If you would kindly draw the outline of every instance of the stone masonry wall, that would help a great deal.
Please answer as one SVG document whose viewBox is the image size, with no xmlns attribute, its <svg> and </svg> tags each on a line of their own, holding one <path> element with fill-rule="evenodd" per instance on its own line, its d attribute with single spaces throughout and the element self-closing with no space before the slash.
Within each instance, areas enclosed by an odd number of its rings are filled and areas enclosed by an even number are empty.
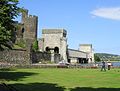
<svg viewBox="0 0 120 91">
<path fill-rule="evenodd" d="M 54 61 L 55 63 L 59 63 L 60 61 L 60 54 L 54 54 Z"/>
<path fill-rule="evenodd" d="M 33 52 L 32 55 L 32 62 L 35 63 L 42 62 L 45 61 L 43 62 L 47 61 L 51 61 L 51 54 L 50 53 L 40 52 Z"/>
<path fill-rule="evenodd" d="M 18 64 L 25 64 L 23 65 L 27 64 L 30 64 L 31 62 L 31 54 L 29 53 L 25 50 L 6 50 L 4 51 L 0 51 L 0 62 L 5 63 Z"/>
<path fill-rule="evenodd" d="M 29 52 L 25 50 L 19 49 L 20 50 L 17 49 L 15 50 L 10 50 L 0 51 L 0 65 L 2 63 L 3 64 L 7 64 L 5 63 L 9 64 L 7 63 L 13 64 L 28 65 L 33 63 L 44 62 L 44 63 L 47 62 L 51 62 L 51 54 L 50 53 L 42 52 Z M 57 63 L 58 63 L 60 59 L 60 55 L 59 54 L 55 54 L 54 59 L 56 64 Z"/>
</svg>

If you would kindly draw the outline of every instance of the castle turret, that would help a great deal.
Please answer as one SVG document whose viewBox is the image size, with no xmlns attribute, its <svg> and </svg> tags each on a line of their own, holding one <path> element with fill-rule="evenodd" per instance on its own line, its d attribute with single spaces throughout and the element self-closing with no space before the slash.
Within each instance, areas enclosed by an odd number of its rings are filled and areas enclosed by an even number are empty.
<svg viewBox="0 0 120 91">
<path fill-rule="evenodd" d="M 37 27 L 38 21 L 38 17 L 36 16 L 29 15 L 26 19 L 24 23 L 25 32 L 24 35 L 24 39 L 33 39 L 33 41 L 36 37 L 37 39 Z"/>
<path fill-rule="evenodd" d="M 27 41 L 25 42 L 30 42 L 26 44 L 30 44 L 31 42 L 31 45 L 36 38 L 37 40 L 37 29 L 38 25 L 37 27 L 38 23 L 38 17 L 33 15 L 28 15 L 28 10 L 24 9 L 26 10 L 23 10 L 22 14 L 22 18 L 21 22 L 23 25 L 23 29 L 25 30 L 22 30 L 23 35 L 23 39 Z"/>
</svg>

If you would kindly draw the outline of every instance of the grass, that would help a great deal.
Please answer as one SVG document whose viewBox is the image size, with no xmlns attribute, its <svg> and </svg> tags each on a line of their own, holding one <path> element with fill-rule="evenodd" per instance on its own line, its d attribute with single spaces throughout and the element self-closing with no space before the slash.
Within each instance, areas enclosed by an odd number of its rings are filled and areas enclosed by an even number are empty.
<svg viewBox="0 0 120 91">
<path fill-rule="evenodd" d="M 24 49 L 18 45 L 15 44 L 13 47 L 13 49 Z"/>
<path fill-rule="evenodd" d="M 3 79 L 4 79 L 8 82 L 7 83 L 15 87 L 20 91 L 56 91 L 120 91 L 120 69 L 113 69 L 109 71 L 103 72 L 100 71 L 100 69 L 57 69 L 53 68 L 51 69 L 47 68 L 45 69 L 20 69 L 4 71 L 2 69 L 0 72 L 0 80 Z"/>
</svg>

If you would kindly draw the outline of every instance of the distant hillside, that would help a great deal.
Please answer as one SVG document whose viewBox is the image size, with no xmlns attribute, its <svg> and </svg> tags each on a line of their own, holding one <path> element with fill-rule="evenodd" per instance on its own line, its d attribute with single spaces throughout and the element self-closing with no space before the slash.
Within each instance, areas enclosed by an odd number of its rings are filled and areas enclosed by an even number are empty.
<svg viewBox="0 0 120 91">
<path fill-rule="evenodd" d="M 111 54 L 105 53 L 95 53 L 96 57 L 97 56 L 102 60 L 108 61 L 106 60 L 115 61 L 120 61 L 120 55 Z"/>
</svg>

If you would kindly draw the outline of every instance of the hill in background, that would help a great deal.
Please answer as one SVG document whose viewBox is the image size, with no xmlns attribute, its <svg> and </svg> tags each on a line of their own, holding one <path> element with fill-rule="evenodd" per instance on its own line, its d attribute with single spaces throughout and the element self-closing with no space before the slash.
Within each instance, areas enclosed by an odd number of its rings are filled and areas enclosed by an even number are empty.
<svg viewBox="0 0 120 91">
<path fill-rule="evenodd" d="M 95 55 L 99 57 L 101 60 L 108 61 L 120 61 L 120 55 L 113 54 L 103 53 L 95 53 Z"/>
</svg>

